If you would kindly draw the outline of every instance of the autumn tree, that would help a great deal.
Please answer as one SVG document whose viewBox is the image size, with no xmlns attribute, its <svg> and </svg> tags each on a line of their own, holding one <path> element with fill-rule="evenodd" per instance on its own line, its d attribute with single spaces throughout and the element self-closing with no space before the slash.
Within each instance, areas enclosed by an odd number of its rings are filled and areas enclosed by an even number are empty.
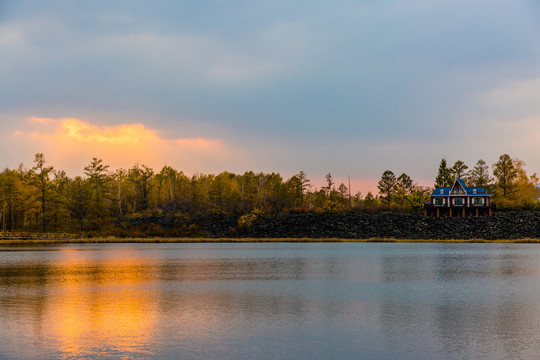
<svg viewBox="0 0 540 360">
<path fill-rule="evenodd" d="M 396 191 L 396 186 L 397 180 L 394 173 L 389 170 L 385 170 L 383 173 L 379 181 L 377 186 L 379 190 L 380 197 L 383 201 L 385 205 L 389 208 Z"/>
<path fill-rule="evenodd" d="M 377 200 L 373 195 L 371 192 L 368 192 L 365 197 L 362 201 L 363 208 L 367 209 L 367 210 L 371 211 L 376 204 L 377 206 Z"/>
<path fill-rule="evenodd" d="M 519 205 L 527 207 L 533 206 L 537 202 L 538 194 L 538 189 L 536 186 L 540 180 L 536 174 L 536 172 L 529 177 L 526 172 L 525 167 L 525 163 L 517 158 L 513 160 L 517 175 L 515 182 L 515 199 Z"/>
<path fill-rule="evenodd" d="M 422 209 L 426 201 L 428 201 L 430 197 L 431 190 L 429 187 L 421 186 L 413 184 L 410 192 L 406 198 L 406 200 L 410 205 L 413 212 L 417 212 Z"/>
<path fill-rule="evenodd" d="M 342 199 L 343 199 L 347 198 L 348 192 L 348 187 L 343 183 L 341 183 L 338 187 L 338 191 Z"/>
<path fill-rule="evenodd" d="M 107 174 L 110 165 L 103 164 L 103 160 L 94 157 L 89 165 L 84 168 L 84 174 L 88 177 L 87 184 L 90 195 L 89 212 L 90 218 L 95 226 L 100 227 L 102 223 L 108 219 L 108 213 L 109 191 L 110 179 Z"/>
<path fill-rule="evenodd" d="M 508 154 L 504 154 L 499 157 L 499 159 L 493 166 L 493 173 L 496 179 L 496 189 L 497 195 L 503 199 L 507 199 L 511 197 L 514 193 L 516 185 L 515 182 L 518 174 L 513 161 Z"/>
<path fill-rule="evenodd" d="M 290 203 L 290 198 L 288 197 L 289 191 L 289 187 L 287 184 L 290 180 L 284 183 L 282 176 L 278 173 L 273 173 L 265 175 L 265 185 L 268 190 L 268 195 L 265 199 L 265 203 L 268 207 L 270 212 L 275 215 L 283 211 Z"/>
<path fill-rule="evenodd" d="M 332 190 L 334 183 L 331 173 L 329 173 L 325 175 L 325 179 L 327 184 L 325 188 L 326 190 L 326 194 L 329 195 L 331 190 Z"/>
<path fill-rule="evenodd" d="M 154 174 L 154 170 L 145 165 L 139 166 L 138 164 L 131 168 L 128 173 L 128 177 L 130 181 L 133 186 L 134 192 L 133 205 L 134 203 L 134 211 L 143 211 L 148 209 L 149 199 L 150 181 Z"/>
<path fill-rule="evenodd" d="M 178 171 L 169 166 L 164 166 L 159 173 L 156 174 L 154 178 L 156 185 L 155 187 L 156 191 L 156 200 L 157 204 L 160 208 L 164 208 L 174 206 L 176 198 L 176 194 L 177 182 L 179 174 Z"/>
<path fill-rule="evenodd" d="M 110 190 L 111 204 L 112 214 L 119 216 L 123 216 L 127 214 L 129 207 L 129 203 L 127 199 L 130 187 L 128 176 L 128 170 L 120 168 L 122 169 L 117 169 L 114 173 L 110 175 Z"/>
<path fill-rule="evenodd" d="M 69 222 L 69 204 L 68 200 L 69 196 L 68 192 L 70 179 L 68 177 L 65 171 L 61 170 L 53 171 L 52 190 L 52 195 L 49 201 L 51 205 L 50 210 L 51 221 L 55 232 L 58 232 L 60 228 L 64 230 Z"/>
<path fill-rule="evenodd" d="M 288 179 L 283 185 L 286 192 L 285 195 L 286 207 L 289 208 L 301 207 L 304 203 L 304 191 L 301 184 L 299 177 L 295 175 Z"/>
<path fill-rule="evenodd" d="M 21 163 L 16 171 L 20 180 L 21 188 L 19 200 L 16 206 L 16 216 L 17 220 L 20 224 L 19 229 L 34 229 L 34 221 L 39 221 L 39 215 L 41 212 L 41 208 L 39 200 L 40 195 L 37 190 L 34 169 L 26 170 Z"/>
<path fill-rule="evenodd" d="M 298 195 L 300 201 L 300 205 L 303 206 L 304 204 L 304 195 L 309 186 L 310 182 L 303 170 L 299 172 L 299 173 L 295 175 L 289 180 L 289 184 L 296 188 L 296 191 Z"/>
<path fill-rule="evenodd" d="M 404 205 L 407 197 L 411 192 L 413 188 L 413 181 L 406 173 L 402 173 L 397 179 L 395 186 L 396 199 L 399 205 Z"/>
<path fill-rule="evenodd" d="M 90 192 L 86 182 L 82 177 L 78 176 L 68 183 L 68 195 L 69 207 L 71 214 L 71 218 L 73 219 L 78 230 L 83 231 L 85 230 L 85 225 L 89 219 L 87 217 L 90 200 Z"/>
<path fill-rule="evenodd" d="M 2 229 L 2 231 L 12 231 L 16 228 L 17 214 L 18 210 L 21 208 L 22 202 L 22 196 L 23 186 L 20 174 L 15 170 L 5 169 L 0 175 L 0 218 Z"/>
<path fill-rule="evenodd" d="M 239 211 L 242 213 L 248 213 L 255 209 L 257 201 L 256 179 L 257 175 L 252 171 L 248 171 L 241 175 L 236 176 L 236 187 L 239 194 Z"/>
<path fill-rule="evenodd" d="M 200 214 L 205 213 L 209 211 L 211 207 L 210 198 L 210 187 L 215 176 L 213 175 L 196 174 L 191 177 L 190 182 L 191 190 L 190 205 L 188 209 L 192 214 Z"/>
<path fill-rule="evenodd" d="M 348 202 L 349 194 L 349 190 L 347 186 L 343 183 L 341 183 L 338 187 L 338 191 L 340 195 L 341 199 L 341 202 L 343 206 L 344 208 Z"/>
<path fill-rule="evenodd" d="M 269 191 L 269 187 L 267 181 L 267 177 L 264 173 L 260 172 L 255 175 L 254 180 L 255 193 L 256 201 L 256 207 L 260 208 L 264 207 L 266 198 L 268 197 Z"/>
<path fill-rule="evenodd" d="M 300 193 L 301 199 L 301 203 L 303 206 L 303 197 L 310 185 L 310 181 L 307 177 L 304 171 L 300 171 L 296 176 L 298 179 Z"/>
<path fill-rule="evenodd" d="M 454 179 L 452 176 L 452 174 L 451 170 L 447 167 L 447 163 L 445 158 L 443 158 L 440 163 L 437 176 L 436 177 L 434 186 L 435 188 L 442 187 L 448 187 L 452 186 Z"/>
<path fill-rule="evenodd" d="M 54 168 L 51 166 L 45 166 L 46 162 L 45 158 L 43 153 L 36 153 L 34 161 L 35 165 L 32 169 L 34 177 L 34 183 L 38 190 L 39 194 L 39 199 L 41 211 L 40 215 L 42 227 L 42 231 L 46 233 L 47 223 L 47 218 L 46 213 L 50 192 L 52 185 L 50 179 L 50 175 Z"/>
<path fill-rule="evenodd" d="M 239 195 L 236 186 L 236 177 L 234 174 L 227 172 L 222 172 L 215 177 L 211 183 L 209 195 L 215 212 L 220 213 L 236 213 L 237 207 L 238 209 Z"/>
</svg>

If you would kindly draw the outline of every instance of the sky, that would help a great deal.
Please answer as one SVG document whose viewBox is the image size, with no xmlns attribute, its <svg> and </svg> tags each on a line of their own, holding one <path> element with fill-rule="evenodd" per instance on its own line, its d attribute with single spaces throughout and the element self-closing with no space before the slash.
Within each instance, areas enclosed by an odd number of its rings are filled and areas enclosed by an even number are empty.
<svg viewBox="0 0 540 360">
<path fill-rule="evenodd" d="M 441 159 L 446 158 L 449 164 L 462 159 L 471 169 L 480 158 L 492 165 L 504 153 L 524 161 L 529 175 L 540 170 L 540 3 L 535 0 L 355 0 L 317 1 L 248 0 L 60 1 L 0 0 L 0 168 L 32 167 L 35 153 L 43 152 L 48 163 L 76 177 L 96 156 L 115 169 L 144 164 L 157 170 L 166 164 L 187 174 L 255 171 L 280 172 L 286 179 L 303 169 L 316 188 L 324 183 L 324 174 L 331 173 L 338 184 L 351 178 L 352 192 L 376 191 L 376 184 L 384 170 L 407 174 L 421 185 L 432 185 Z"/>
</svg>

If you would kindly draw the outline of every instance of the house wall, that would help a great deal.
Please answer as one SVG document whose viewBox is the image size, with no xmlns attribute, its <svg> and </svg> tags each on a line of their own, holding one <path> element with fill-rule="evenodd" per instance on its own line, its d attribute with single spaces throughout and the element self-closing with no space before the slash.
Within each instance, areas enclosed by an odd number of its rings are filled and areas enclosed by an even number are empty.
<svg viewBox="0 0 540 360">
<path fill-rule="evenodd" d="M 448 207 L 453 206 L 453 199 L 459 197 L 465 198 L 463 207 L 470 208 L 478 207 L 474 205 L 474 198 L 482 198 L 484 203 L 480 206 L 490 206 L 490 197 L 488 196 L 465 195 L 462 196 L 457 196 L 435 197 L 430 197 L 430 205 L 435 206 L 435 199 L 443 199 L 443 204 L 439 207 Z"/>
</svg>

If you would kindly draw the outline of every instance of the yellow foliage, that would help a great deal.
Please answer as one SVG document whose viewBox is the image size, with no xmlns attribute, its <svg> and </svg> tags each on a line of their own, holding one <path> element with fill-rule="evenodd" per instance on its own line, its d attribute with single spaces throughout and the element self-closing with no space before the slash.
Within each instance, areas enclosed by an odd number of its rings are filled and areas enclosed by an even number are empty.
<svg viewBox="0 0 540 360">
<path fill-rule="evenodd" d="M 526 172 L 524 168 L 525 164 L 522 160 L 514 159 L 514 164 L 517 171 L 517 177 L 515 183 L 516 187 L 515 196 L 515 200 L 519 205 L 536 204 L 538 195 L 538 190 L 536 186 L 540 180 L 536 173 L 535 173 L 529 177 Z"/>
</svg>

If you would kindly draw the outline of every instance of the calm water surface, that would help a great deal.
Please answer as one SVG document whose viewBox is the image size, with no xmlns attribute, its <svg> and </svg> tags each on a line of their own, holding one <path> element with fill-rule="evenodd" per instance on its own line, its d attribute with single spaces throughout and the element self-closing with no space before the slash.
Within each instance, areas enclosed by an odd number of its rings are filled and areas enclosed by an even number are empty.
<svg viewBox="0 0 540 360">
<path fill-rule="evenodd" d="M 0 247 L 0 359 L 397 359 L 540 359 L 540 246 L 520 244 L 286 244 L 102 244 L 25 247 Z"/>
</svg>

